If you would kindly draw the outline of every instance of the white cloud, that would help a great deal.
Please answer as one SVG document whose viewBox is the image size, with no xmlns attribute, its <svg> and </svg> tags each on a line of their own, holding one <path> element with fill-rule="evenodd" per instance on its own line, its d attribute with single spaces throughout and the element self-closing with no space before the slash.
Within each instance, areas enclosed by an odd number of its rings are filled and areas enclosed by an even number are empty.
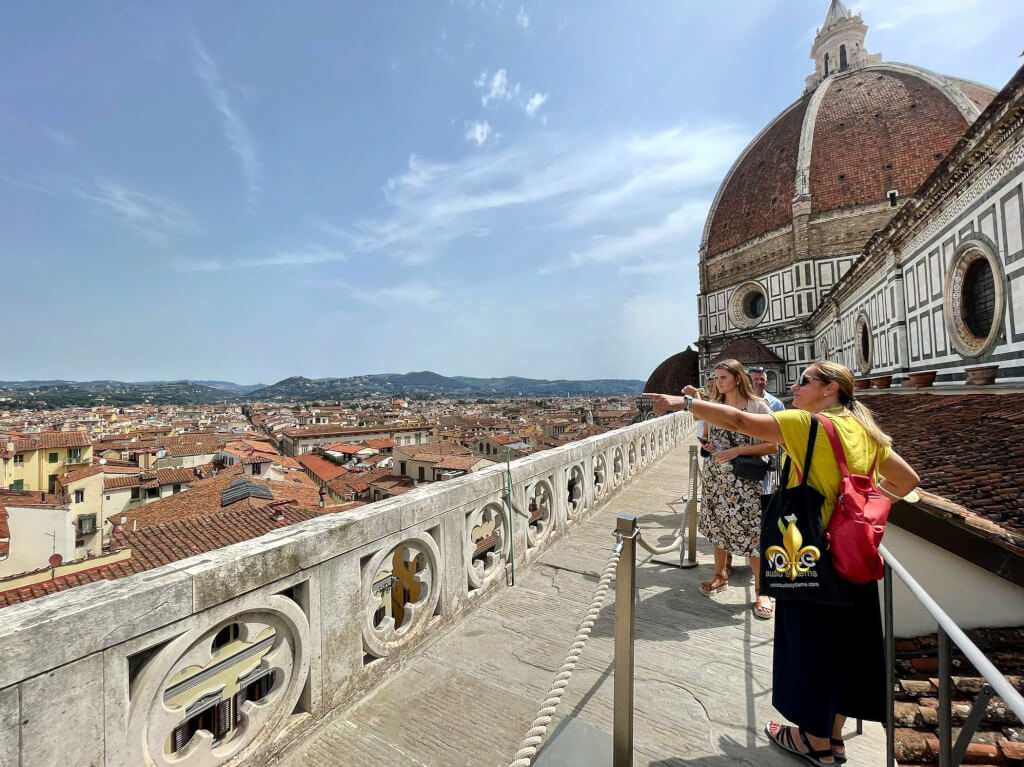
<svg viewBox="0 0 1024 767">
<path fill-rule="evenodd" d="M 465 135 L 466 140 L 476 143 L 477 146 L 482 146 L 487 140 L 491 132 L 491 127 L 487 121 L 468 123 Z"/>
<path fill-rule="evenodd" d="M 86 201 L 94 213 L 115 220 L 156 244 L 165 245 L 174 235 L 199 233 L 202 229 L 196 219 L 185 209 L 168 201 L 130 188 L 120 183 L 107 180 L 96 180 L 94 186 L 88 187 L 72 184 L 66 187 L 66 191 L 76 198 Z"/>
<path fill-rule="evenodd" d="M 522 87 L 520 83 L 510 81 L 506 69 L 502 68 L 491 75 L 485 69 L 474 81 L 474 86 L 483 91 L 481 102 L 484 107 L 494 101 L 515 102 L 528 116 L 533 117 L 537 112 L 548 100 L 548 94 L 535 91 L 527 99 L 524 94 L 531 91 Z"/>
<path fill-rule="evenodd" d="M 348 259 L 343 252 L 317 248 L 304 251 L 283 251 L 268 257 L 245 258 L 222 260 L 182 261 L 175 265 L 181 271 L 215 272 L 244 269 L 314 265 L 344 261 Z"/>
<path fill-rule="evenodd" d="M 487 106 L 491 101 L 500 100 L 508 101 L 512 99 L 513 95 L 519 92 L 520 84 L 509 85 L 506 69 L 502 68 L 497 71 L 489 79 L 486 70 L 473 82 L 476 86 L 485 91 L 481 98 L 482 105 Z"/>
<path fill-rule="evenodd" d="M 605 238 L 589 247 L 570 253 L 570 265 L 579 266 L 587 264 L 616 262 L 629 258 L 654 255 L 666 256 L 671 254 L 665 251 L 679 243 L 683 236 L 700 230 L 709 208 L 710 198 L 685 201 L 665 215 L 661 220 L 653 223 L 645 223 L 623 234 Z"/>
<path fill-rule="evenodd" d="M 548 95 L 535 92 L 526 103 L 524 107 L 525 112 L 532 118 L 536 113 L 548 100 Z"/>
<path fill-rule="evenodd" d="M 587 138 L 545 134 L 529 142 L 469 155 L 458 162 L 436 163 L 412 155 L 406 171 L 386 181 L 387 215 L 323 228 L 342 238 L 349 252 L 383 253 L 400 260 L 412 253 L 437 257 L 453 251 L 454 244 L 504 237 L 510 220 L 530 222 L 529 230 L 545 233 L 543 239 L 560 243 L 554 252 L 573 256 L 548 260 L 564 268 L 586 264 L 619 264 L 634 260 L 671 260 L 686 238 L 698 232 L 717 184 L 747 138 L 729 125 L 694 129 L 678 128 L 649 134 Z"/>
<path fill-rule="evenodd" d="M 975 48 L 1002 29 L 1018 27 L 1024 18 L 1021 4 L 1012 2 L 989 2 L 985 0 L 902 0 L 898 4 L 887 0 L 861 0 L 851 5 L 851 12 L 861 13 L 871 29 L 880 32 L 899 30 L 901 42 L 911 49 L 928 48 L 937 45 L 962 51 Z"/>
<path fill-rule="evenodd" d="M 529 28 L 530 24 L 530 18 L 524 6 L 520 6 L 519 10 L 516 16 L 516 22 L 518 26 L 525 30 Z"/>
<path fill-rule="evenodd" d="M 222 79 L 217 61 L 205 50 L 199 38 L 194 38 L 193 43 L 194 52 L 193 63 L 196 72 L 202 81 L 208 98 L 222 118 L 225 137 L 233 153 L 238 157 L 246 184 L 249 210 L 253 210 L 262 187 L 262 167 L 247 127 L 241 116 L 234 107 Z"/>
</svg>

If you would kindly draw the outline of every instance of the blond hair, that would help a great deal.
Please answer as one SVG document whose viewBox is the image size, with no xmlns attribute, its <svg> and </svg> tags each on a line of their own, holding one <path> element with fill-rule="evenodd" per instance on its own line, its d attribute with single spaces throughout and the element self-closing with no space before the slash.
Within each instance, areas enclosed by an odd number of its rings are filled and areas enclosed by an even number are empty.
<svg viewBox="0 0 1024 767">
<path fill-rule="evenodd" d="M 742 396 L 748 400 L 760 400 L 762 399 L 754 390 L 749 377 L 743 365 L 738 360 L 732 359 L 726 359 L 720 361 L 714 365 L 714 370 L 723 370 L 734 375 L 736 378 L 738 387 Z M 717 403 L 724 403 L 725 399 L 724 395 L 720 392 L 717 386 L 713 386 L 711 394 L 712 400 Z"/>
<path fill-rule="evenodd" d="M 875 420 L 871 411 L 854 397 L 854 375 L 851 370 L 841 364 L 825 360 L 810 363 L 808 369 L 814 369 L 826 382 L 838 384 L 838 401 L 880 447 L 890 447 L 892 443 L 891 437 L 882 430 Z"/>
</svg>

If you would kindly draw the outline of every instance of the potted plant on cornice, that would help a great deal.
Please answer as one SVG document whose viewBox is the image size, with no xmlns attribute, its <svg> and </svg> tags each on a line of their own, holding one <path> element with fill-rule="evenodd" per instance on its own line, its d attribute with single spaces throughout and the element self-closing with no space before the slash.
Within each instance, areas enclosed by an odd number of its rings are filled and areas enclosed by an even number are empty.
<svg viewBox="0 0 1024 767">
<path fill-rule="evenodd" d="M 906 387 L 922 388 L 931 386 L 936 378 L 937 371 L 921 371 L 909 373 L 908 378 L 902 385 Z"/>
<path fill-rule="evenodd" d="M 878 376 L 871 379 L 873 385 L 879 389 L 889 389 L 891 385 L 893 376 L 889 375 L 884 376 Z"/>
<path fill-rule="evenodd" d="M 863 390 L 871 388 L 871 378 L 860 378 L 855 380 L 855 388 L 859 390 Z"/>
<path fill-rule="evenodd" d="M 965 368 L 966 380 L 967 385 L 975 386 L 990 385 L 994 383 L 999 368 L 998 364 L 985 365 Z"/>
</svg>

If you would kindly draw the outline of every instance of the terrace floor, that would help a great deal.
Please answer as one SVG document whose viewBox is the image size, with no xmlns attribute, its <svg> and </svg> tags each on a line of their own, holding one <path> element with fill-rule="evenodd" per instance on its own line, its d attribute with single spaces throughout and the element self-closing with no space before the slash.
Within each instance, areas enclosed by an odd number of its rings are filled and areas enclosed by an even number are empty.
<svg viewBox="0 0 1024 767">
<path fill-rule="evenodd" d="M 687 485 L 687 450 L 682 447 L 664 457 L 525 570 L 518 572 L 516 587 L 503 589 L 449 632 L 438 637 L 400 671 L 352 707 L 329 717 L 280 759 L 285 767 L 316 767 L 320 765 L 509 765 L 547 692 L 593 596 L 595 584 L 611 553 L 616 515 L 635 514 L 649 541 L 669 542 L 685 508 L 679 497 Z M 776 715 L 771 706 L 772 623 L 752 617 L 753 578 L 748 566 L 735 567 L 729 590 L 708 599 L 699 592 L 698 583 L 710 576 L 710 545 L 699 539 L 699 568 L 683 570 L 650 562 L 645 552 L 638 563 L 635 668 L 634 764 L 670 767 L 780 766 L 807 764 L 771 746 L 762 732 L 765 721 Z M 613 591 L 610 595 L 548 731 L 548 743 L 534 763 L 572 766 L 575 760 L 561 755 L 580 732 L 589 733 L 585 746 L 608 754 L 586 762 L 591 765 L 611 764 L 613 624 Z M 884 728 L 866 722 L 864 735 L 847 734 L 850 763 L 858 767 L 884 764 Z"/>
</svg>

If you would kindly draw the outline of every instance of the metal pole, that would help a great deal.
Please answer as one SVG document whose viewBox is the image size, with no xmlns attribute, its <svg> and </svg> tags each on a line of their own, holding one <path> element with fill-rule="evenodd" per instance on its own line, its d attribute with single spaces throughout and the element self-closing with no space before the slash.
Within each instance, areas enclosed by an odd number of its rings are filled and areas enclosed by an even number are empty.
<svg viewBox="0 0 1024 767">
<path fill-rule="evenodd" d="M 688 522 L 687 543 L 687 558 L 685 562 L 682 561 L 682 550 L 680 550 L 681 560 L 681 567 L 697 567 L 697 498 L 699 475 L 698 445 L 689 445 L 690 459 L 689 469 L 690 489 L 687 507 Z"/>
<path fill-rule="evenodd" d="M 613 767 L 633 767 L 633 716 L 635 607 L 636 585 L 635 581 L 637 521 L 635 516 L 623 514 L 617 517 L 616 532 L 623 546 L 616 573 L 615 614 L 614 671 Z"/>
<path fill-rule="evenodd" d="M 952 743 L 951 678 L 951 643 L 948 635 L 940 625 L 938 629 L 939 677 L 939 692 L 938 733 L 940 746 L 939 761 L 939 767 L 952 767 Z"/>
<path fill-rule="evenodd" d="M 890 566 L 887 562 L 884 567 L 883 590 L 886 673 L 886 767 L 896 767 L 894 731 L 895 730 L 894 713 L 895 659 L 895 647 L 893 611 L 893 574 Z M 859 726 L 858 732 L 862 732 Z"/>
</svg>

